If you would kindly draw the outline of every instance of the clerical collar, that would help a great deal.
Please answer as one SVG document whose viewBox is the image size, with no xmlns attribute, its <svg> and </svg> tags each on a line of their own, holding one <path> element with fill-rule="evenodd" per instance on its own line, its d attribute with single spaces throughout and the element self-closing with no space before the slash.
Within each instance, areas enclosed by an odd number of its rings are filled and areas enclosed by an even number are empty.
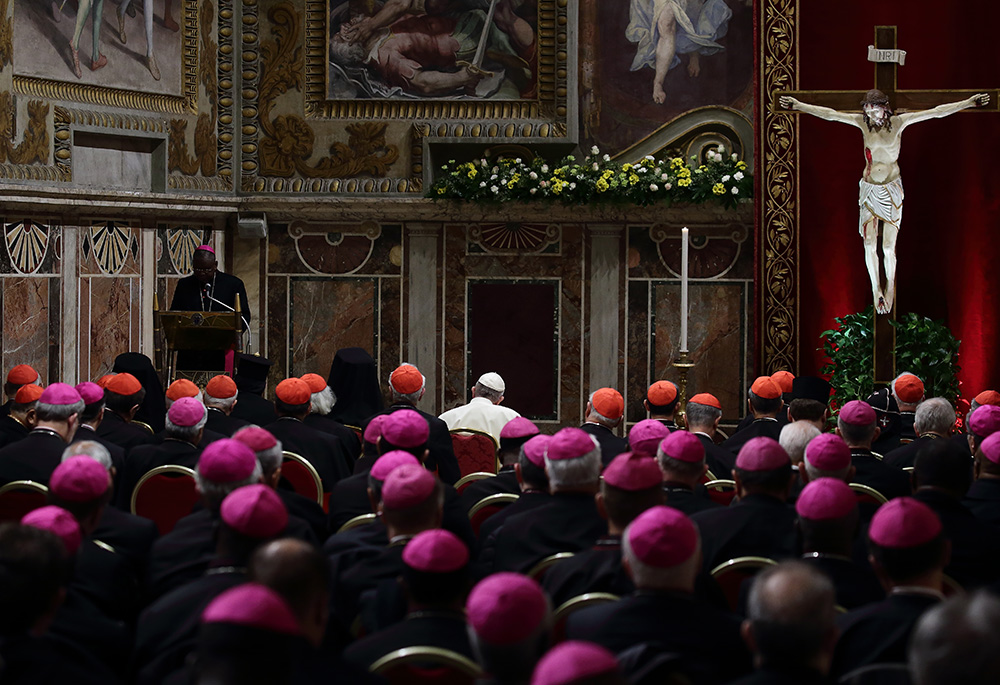
<svg viewBox="0 0 1000 685">
<path fill-rule="evenodd" d="M 701 435 L 706 437 L 712 440 L 713 438 L 714 437 L 709 434 L 701 431 L 692 431 L 692 434 L 697 435 Z"/>
<path fill-rule="evenodd" d="M 281 416 L 277 418 L 279 419 L 277 420 L 291 420 L 296 421 L 301 423 L 302 421 L 296 417 L 292 416 Z"/>
<path fill-rule="evenodd" d="M 849 563 L 853 563 L 853 560 L 848 556 L 829 553 L 815 552 L 810 552 L 802 555 L 802 559 L 831 559 L 845 561 Z"/>
<path fill-rule="evenodd" d="M 57 437 L 61 440 L 65 441 L 62 436 L 56 431 L 50 428 L 40 426 L 35 428 L 30 432 L 35 433 L 47 433 L 53 435 Z"/>
<path fill-rule="evenodd" d="M 210 568 L 205 571 L 205 576 L 231 574 L 247 574 L 247 567 L 231 566 L 220 566 L 218 567 Z"/>
<path fill-rule="evenodd" d="M 388 543 L 387 547 L 393 547 L 397 546 L 404 545 L 410 541 L 416 535 L 405 534 L 407 535 L 398 535 L 391 538 Z"/>
<path fill-rule="evenodd" d="M 773 417 L 759 417 L 761 418 L 756 418 L 755 417 L 754 422 L 768 421 L 777 422 L 777 419 Z"/>
<path fill-rule="evenodd" d="M 422 618 L 446 618 L 465 622 L 465 617 L 464 613 L 455 610 L 439 609 L 435 610 L 429 609 L 410 611 L 405 618 L 406 620 Z"/>
<path fill-rule="evenodd" d="M 900 585 L 892 588 L 889 595 L 919 595 L 937 599 L 943 602 L 946 598 L 942 592 L 931 588 L 920 586 L 912 586 Z"/>
</svg>

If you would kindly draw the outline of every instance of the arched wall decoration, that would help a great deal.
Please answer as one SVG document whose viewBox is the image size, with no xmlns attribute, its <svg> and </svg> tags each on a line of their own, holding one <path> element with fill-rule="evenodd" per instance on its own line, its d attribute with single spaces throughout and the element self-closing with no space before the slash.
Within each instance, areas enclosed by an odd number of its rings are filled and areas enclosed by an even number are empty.
<svg viewBox="0 0 1000 685">
<path fill-rule="evenodd" d="M 92 252 L 95 261 L 103 273 L 111 275 L 119 273 L 130 256 L 137 257 L 138 247 L 132 227 L 119 225 L 112 221 L 108 222 L 91 226 L 87 238 L 87 245 L 84 245 L 85 257 L 87 252 Z"/>
<path fill-rule="evenodd" d="M 174 228 L 167 230 L 167 244 L 170 261 L 177 273 L 186 275 L 192 273 L 192 261 L 194 252 L 202 243 L 202 231 L 189 228 Z"/>
<path fill-rule="evenodd" d="M 381 226 L 373 221 L 345 225 L 313 223 L 302 221 L 292 221 L 288 227 L 288 233 L 295 241 L 296 251 L 300 262 L 316 274 L 335 275 L 344 275 L 354 273 L 364 266 L 371 256 L 375 242 L 382 234 Z"/>
<path fill-rule="evenodd" d="M 4 241 L 11 263 L 18 273 L 27 275 L 35 273 L 41 265 L 47 252 L 49 240 L 49 227 L 28 220 L 5 225 Z"/>
<path fill-rule="evenodd" d="M 528 254 L 551 253 L 550 246 L 559 245 L 561 233 L 559 225 L 508 222 L 493 224 L 477 224 L 469 228 L 469 252 L 497 254 Z M 558 253 L 558 246 L 554 252 Z"/>
<path fill-rule="evenodd" d="M 742 247 L 750 235 L 746 226 L 734 223 L 729 225 L 724 225 L 707 234 L 700 231 L 690 237 L 689 274 L 692 279 L 716 279 L 724 277 L 735 265 L 741 253 Z M 664 225 L 658 224 L 650 227 L 650 239 L 657 245 L 660 261 L 674 277 L 679 277 L 681 268 L 680 256 L 681 252 L 680 242 L 681 238 L 676 229 L 668 229 Z"/>
</svg>

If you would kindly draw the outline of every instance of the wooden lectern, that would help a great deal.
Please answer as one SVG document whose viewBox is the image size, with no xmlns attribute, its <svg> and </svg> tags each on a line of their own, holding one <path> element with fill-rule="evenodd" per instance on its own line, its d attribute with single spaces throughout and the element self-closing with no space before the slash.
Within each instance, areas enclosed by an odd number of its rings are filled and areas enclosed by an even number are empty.
<svg viewBox="0 0 1000 685">
<path fill-rule="evenodd" d="M 166 379 L 174 379 L 178 371 L 190 371 L 176 368 L 178 351 L 217 351 L 223 355 L 230 350 L 241 351 L 241 337 L 243 329 L 238 297 L 233 312 L 177 311 L 159 311 L 156 297 L 154 295 L 154 324 L 156 332 L 162 331 L 166 350 L 161 350 L 157 343 L 157 357 L 163 355 L 166 359 L 158 359 L 160 369 L 166 367 Z M 219 369 L 217 373 L 222 373 L 224 369 Z"/>
</svg>

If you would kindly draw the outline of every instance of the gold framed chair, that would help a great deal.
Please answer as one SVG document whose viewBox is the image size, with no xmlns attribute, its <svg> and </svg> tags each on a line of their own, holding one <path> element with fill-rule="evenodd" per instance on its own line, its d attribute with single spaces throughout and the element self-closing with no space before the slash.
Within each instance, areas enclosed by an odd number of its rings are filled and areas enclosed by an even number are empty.
<svg viewBox="0 0 1000 685">
<path fill-rule="evenodd" d="M 518 499 L 520 495 L 513 493 L 498 493 L 484 498 L 475 503 L 469 510 L 468 515 L 474 533 L 478 536 L 480 528 L 489 518 L 498 513 Z"/>
<path fill-rule="evenodd" d="M 282 476 L 289 482 L 296 493 L 315 500 L 322 506 L 324 502 L 322 481 L 315 467 L 307 460 L 299 454 L 288 451 L 283 451 Z"/>
<path fill-rule="evenodd" d="M 577 611 L 596 605 L 618 601 L 620 597 L 612 593 L 600 592 L 594 592 L 575 596 L 560 605 L 553 613 L 553 642 L 558 643 L 564 641 L 566 624 L 570 615 Z"/>
<path fill-rule="evenodd" d="M 465 488 L 465 487 L 476 481 L 492 477 L 496 477 L 494 473 L 480 471 L 478 472 L 471 473 L 462 477 L 455 483 L 454 488 L 460 495 Z"/>
<path fill-rule="evenodd" d="M 352 518 L 345 522 L 337 531 L 337 533 L 341 533 L 363 525 L 366 525 L 375 521 L 377 517 L 375 513 L 367 513 Z"/>
<path fill-rule="evenodd" d="M 463 655 L 443 648 L 428 646 L 412 646 L 392 652 L 375 661 L 369 668 L 371 672 L 384 678 L 392 685 L 419 685 L 438 682 L 459 683 L 472 685 L 483 673 L 478 664 Z"/>
<path fill-rule="evenodd" d="M 533 579 L 540 582 L 546 572 L 553 566 L 565 560 L 573 557 L 575 553 L 567 552 L 560 552 L 543 558 L 533 566 L 527 575 Z"/>
<path fill-rule="evenodd" d="M 734 480 L 726 479 L 716 479 L 703 483 L 711 500 L 724 506 L 729 506 L 736 496 L 736 484 Z"/>
<path fill-rule="evenodd" d="M 849 483 L 848 485 L 855 494 L 859 502 L 866 502 L 873 503 L 879 506 L 886 503 L 888 499 L 878 491 L 871 487 L 861 483 Z"/>
<path fill-rule="evenodd" d="M 495 475 L 499 468 L 497 458 L 499 447 L 498 441 L 489 433 L 478 429 L 470 428 L 456 428 L 449 431 L 452 440 L 453 448 L 462 476 L 478 472 L 489 472 Z"/>
<path fill-rule="evenodd" d="M 760 556 L 745 556 L 734 558 L 721 563 L 711 570 L 710 574 L 717 582 L 725 595 L 731 611 L 738 611 L 740 592 L 743 583 L 762 569 L 777 564 L 775 560 Z"/>
<path fill-rule="evenodd" d="M 0 487 L 0 522 L 19 522 L 24 515 L 47 504 L 48 489 L 45 485 L 29 480 L 17 480 L 6 484 Z"/>
<path fill-rule="evenodd" d="M 195 473 L 192 469 L 177 465 L 164 465 L 150 470 L 141 477 L 132 491 L 130 506 L 131 513 L 150 519 L 156 523 L 161 536 L 171 531 L 179 519 L 191 513 L 199 499 L 195 478 Z"/>
<path fill-rule="evenodd" d="M 130 422 L 148 431 L 151 435 L 155 434 L 154 430 L 148 423 L 141 421 L 133 420 Z"/>
</svg>

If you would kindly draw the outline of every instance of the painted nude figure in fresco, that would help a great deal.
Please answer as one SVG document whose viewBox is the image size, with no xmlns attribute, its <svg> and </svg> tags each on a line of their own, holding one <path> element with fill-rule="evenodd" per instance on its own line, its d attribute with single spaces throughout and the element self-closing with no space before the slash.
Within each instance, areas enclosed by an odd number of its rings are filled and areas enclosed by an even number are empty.
<svg viewBox="0 0 1000 685">
<path fill-rule="evenodd" d="M 688 75 L 696 78 L 700 72 L 700 56 L 714 54 L 724 49 L 717 41 L 726 35 L 732 12 L 724 0 L 631 0 L 629 24 L 626 28 L 626 38 L 636 45 L 636 54 L 631 67 L 632 72 L 647 66 L 655 70 L 651 99 L 660 105 L 667 101 L 663 83 L 669 70 L 681 63 L 679 55 L 688 54 Z"/>
<path fill-rule="evenodd" d="M 896 261 L 895 248 L 901 221 L 904 195 L 898 164 L 902 132 L 909 124 L 947 116 L 968 108 L 989 105 L 989 94 L 981 93 L 961 101 L 943 104 L 930 109 L 894 115 L 890 108 L 887 96 L 879 90 L 870 90 L 861 103 L 862 113 L 848 113 L 821 106 L 806 104 L 790 96 L 780 96 L 779 103 L 782 108 L 805 112 L 822 119 L 853 125 L 862 131 L 865 147 L 866 166 L 859 184 L 859 230 L 864 242 L 866 264 L 870 277 L 876 311 L 881 314 L 890 313 L 894 301 Z M 881 284 L 878 250 L 880 225 L 881 229 L 885 286 Z"/>
</svg>

